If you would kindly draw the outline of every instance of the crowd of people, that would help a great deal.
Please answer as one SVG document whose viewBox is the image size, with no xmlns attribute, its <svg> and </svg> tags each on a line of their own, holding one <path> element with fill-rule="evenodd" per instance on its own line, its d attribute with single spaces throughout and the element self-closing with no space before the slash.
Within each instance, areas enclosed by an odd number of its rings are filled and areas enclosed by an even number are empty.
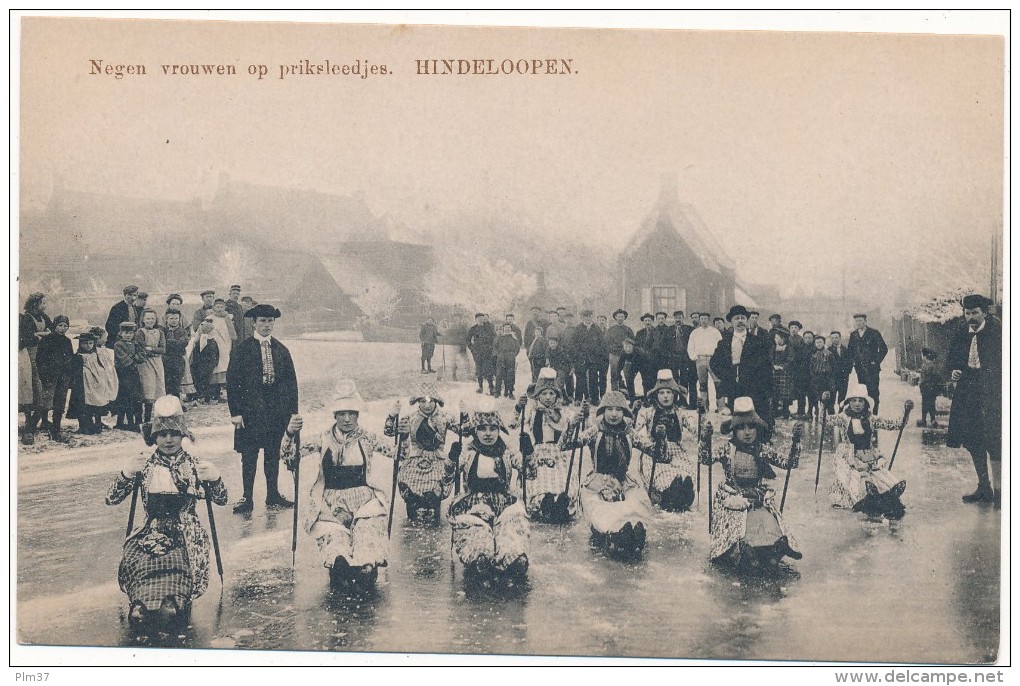
<svg viewBox="0 0 1020 686">
<path fill-rule="evenodd" d="M 775 417 L 819 420 L 819 412 L 835 413 L 837 405 L 845 399 L 851 372 L 867 387 L 877 415 L 879 403 L 879 373 L 889 349 L 879 331 L 868 326 L 865 313 L 854 315 L 854 329 L 845 341 L 841 331 L 813 332 L 794 319 L 784 326 L 781 314 L 770 315 L 766 326 L 759 322 L 760 313 L 738 305 L 731 308 L 724 318 L 693 311 L 688 322 L 683 311 L 644 313 L 636 331 L 628 324 L 629 312 L 619 308 L 608 318 L 583 309 L 578 322 L 565 306 L 545 312 L 535 306 L 522 332 L 510 312 L 497 327 L 486 313 L 475 314 L 474 326 L 467 326 L 462 315 L 456 314 L 441 332 L 432 318 L 420 327 L 422 374 L 434 373 L 432 365 L 437 343 L 450 346 L 453 380 L 473 365 L 478 394 L 486 392 L 495 397 L 513 397 L 516 360 L 524 349 L 533 383 L 544 366 L 556 370 L 557 382 L 568 400 L 578 404 L 586 400 L 596 405 L 608 390 L 623 390 L 633 399 L 639 389 L 652 388 L 660 369 L 669 369 L 685 393 L 684 403 L 692 410 L 700 404 L 708 411 L 721 405 L 732 407 L 732 399 L 744 395 L 754 398 L 762 416 L 771 421 Z"/>
<path fill-rule="evenodd" d="M 240 298 L 240 287 L 231 287 L 229 301 L 208 290 L 187 326 L 178 295 L 170 295 L 162 315 L 146 306 L 147 296 L 131 285 L 111 311 L 106 327 L 83 330 L 74 351 L 64 314 L 49 320 L 44 293 L 29 296 L 19 328 L 19 403 L 26 416 L 25 443 L 51 411 L 50 436 L 59 441 L 61 414 L 77 418 L 82 434 L 109 430 L 102 417 L 111 414 L 118 428 L 141 433 L 154 452 L 125 466 L 106 497 L 109 505 L 140 496 L 146 515 L 143 526 L 130 529 L 118 578 L 131 603 L 129 619 L 136 628 L 153 621 L 167 628 L 182 618 L 208 585 L 210 540 L 195 514 L 199 498 L 224 506 L 228 494 L 216 467 L 184 450 L 187 402 L 221 402 L 224 388 L 244 490 L 232 512 L 251 517 L 259 453 L 263 458 L 267 508 L 295 507 L 280 491 L 280 460 L 295 473 L 305 455 L 314 455 L 317 474 L 305 505 L 305 532 L 314 540 L 332 585 L 372 585 L 385 560 L 397 492 L 405 502 L 408 520 L 439 527 L 441 506 L 452 495 L 447 511 L 453 548 L 469 577 L 512 583 L 527 574 L 530 522 L 562 523 L 583 512 L 595 543 L 620 556 L 641 554 L 654 507 L 676 512 L 690 510 L 707 466 L 711 559 L 749 567 L 775 567 L 783 558 L 803 555 L 782 516 L 790 470 L 798 467 L 805 420 L 830 417 L 837 434 L 829 493 L 835 506 L 877 517 L 902 518 L 905 481 L 892 476 L 892 465 L 874 441 L 877 430 L 903 431 L 912 403 L 908 400 L 902 420 L 879 417 L 879 370 L 888 350 L 880 333 L 859 313 L 845 346 L 838 332 L 818 336 L 774 314 L 763 328 L 756 313 L 736 304 L 722 321 L 696 312 L 697 327 L 685 323 L 683 312 L 646 314 L 637 333 L 626 324 L 626 310 L 613 312 L 613 324 L 585 309 L 576 325 L 566 308 L 544 314 L 536 309 L 522 331 L 508 314 L 498 331 L 483 312 L 468 329 L 460 316 L 442 330 L 429 320 L 421 327 L 422 372 L 430 375 L 436 344 L 452 346 L 453 378 L 473 365 L 479 395 L 475 407 L 447 413 L 441 388 L 424 378 L 403 411 L 398 398 L 379 435 L 360 424 L 365 405 L 353 381 L 343 380 L 332 399 L 332 425 L 302 442 L 295 366 L 287 347 L 272 335 L 279 309 Z M 1001 326 L 982 296 L 969 296 L 962 301 L 966 323 L 954 338 L 946 361 L 955 389 L 946 444 L 969 450 L 980 483 L 964 502 L 1001 502 Z M 495 397 L 515 398 L 516 359 L 525 348 L 533 382 L 515 403 L 513 421 L 505 421 Z M 388 496 L 368 482 L 374 453 L 394 461 L 393 489 Z M 778 469 L 788 473 L 780 501 L 771 485 Z M 719 412 L 722 441 L 714 440 L 712 405 Z M 713 464 L 722 464 L 723 479 L 712 489 Z M 924 380 L 925 412 L 930 413 L 930 373 Z M 517 445 L 503 439 L 516 429 Z"/>
</svg>

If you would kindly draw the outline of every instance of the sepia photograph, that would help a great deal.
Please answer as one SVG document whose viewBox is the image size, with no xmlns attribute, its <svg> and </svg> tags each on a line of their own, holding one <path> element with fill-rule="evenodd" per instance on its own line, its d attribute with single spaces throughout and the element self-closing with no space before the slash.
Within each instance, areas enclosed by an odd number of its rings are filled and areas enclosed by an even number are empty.
<svg viewBox="0 0 1020 686">
<path fill-rule="evenodd" d="M 19 333 L 10 357 L 11 664 L 79 664 L 412 664 L 434 660 L 561 664 L 857 665 L 950 665 L 987 671 L 1009 664 L 1009 468 L 1002 469 L 1005 302 L 1009 294 L 1009 12 L 720 13 L 466 14 L 451 18 L 278 12 L 101 15 L 11 14 L 11 324 Z"/>
</svg>

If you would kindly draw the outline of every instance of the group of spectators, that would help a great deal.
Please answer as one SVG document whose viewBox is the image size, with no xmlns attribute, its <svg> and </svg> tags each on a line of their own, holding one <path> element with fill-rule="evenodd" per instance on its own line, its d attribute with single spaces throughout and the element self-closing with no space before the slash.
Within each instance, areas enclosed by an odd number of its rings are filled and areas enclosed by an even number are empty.
<svg viewBox="0 0 1020 686">
<path fill-rule="evenodd" d="M 744 368 L 741 386 L 754 385 L 754 396 L 770 416 L 818 419 L 820 411 L 831 413 L 846 394 L 851 372 L 856 370 L 859 381 L 867 386 L 877 414 L 879 395 L 879 369 L 889 350 L 880 333 L 867 325 L 866 314 L 854 315 L 854 330 L 846 341 L 840 331 L 814 332 L 793 319 L 784 327 L 781 314 L 773 314 L 763 326 L 758 312 L 737 305 L 723 318 L 704 312 L 692 312 L 688 321 L 683 311 L 644 313 L 636 331 L 628 325 L 629 312 L 621 308 L 612 313 L 612 318 L 586 309 L 579 313 L 580 321 L 565 307 L 544 311 L 534 306 L 522 332 L 509 313 L 497 329 L 486 313 L 476 313 L 473 327 L 458 313 L 442 332 L 431 317 L 421 326 L 422 373 L 433 373 L 431 360 L 438 342 L 451 346 L 454 381 L 461 369 L 470 369 L 473 360 L 478 393 L 485 393 L 485 382 L 491 395 L 513 397 L 516 360 L 521 349 L 525 350 L 533 383 L 544 366 L 556 370 L 557 383 L 569 401 L 597 403 L 608 390 L 625 390 L 632 399 L 654 385 L 659 370 L 669 369 L 686 396 L 681 400 L 691 409 L 701 404 L 707 411 L 731 400 L 737 391 L 724 378 L 734 365 Z M 732 357 L 734 331 L 739 342 L 736 362 L 716 359 L 722 344 Z M 754 337 L 750 346 L 745 346 L 746 336 Z"/>
<path fill-rule="evenodd" d="M 239 341 L 253 336 L 254 320 L 243 315 L 257 304 L 250 296 L 240 297 L 241 286 L 232 284 L 227 298 L 217 298 L 213 289 L 202 292 L 202 305 L 189 315 L 183 311 L 183 296 L 172 292 L 159 311 L 149 304 L 149 294 L 132 285 L 123 288 L 123 299 L 112 306 L 104 327 L 88 327 L 76 336 L 77 352 L 68 336 L 70 318 L 62 313 L 50 320 L 45 293 L 30 294 L 19 322 L 19 410 L 25 413 L 22 443 L 33 444 L 37 430 L 47 431 L 51 441 L 68 442 L 61 432 L 62 418 L 78 419 L 78 434 L 96 434 L 111 428 L 138 432 L 141 424 L 150 420 L 154 400 L 167 394 L 198 403 L 226 402 L 222 395 L 231 353 Z M 101 418 L 109 414 L 116 419 L 113 428 L 103 423 Z"/>
</svg>

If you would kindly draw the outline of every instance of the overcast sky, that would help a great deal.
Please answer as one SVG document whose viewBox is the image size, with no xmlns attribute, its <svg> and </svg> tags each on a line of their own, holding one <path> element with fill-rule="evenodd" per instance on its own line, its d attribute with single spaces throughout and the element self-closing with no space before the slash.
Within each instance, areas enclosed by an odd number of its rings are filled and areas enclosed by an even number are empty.
<svg viewBox="0 0 1020 686">
<path fill-rule="evenodd" d="M 49 19 L 24 24 L 22 43 L 21 175 L 26 206 L 45 200 L 58 172 L 71 188 L 146 196 L 184 198 L 209 194 L 221 170 L 239 180 L 347 194 L 362 191 L 370 207 L 413 226 L 436 227 L 455 212 L 512 213 L 549 230 L 554 240 L 587 240 L 621 247 L 655 205 L 663 172 L 676 172 L 680 199 L 693 204 L 736 261 L 739 278 L 838 293 L 840 270 L 847 263 L 851 288 L 876 293 L 898 285 L 928 241 L 955 243 L 1002 230 L 1004 40 L 991 37 L 816 33 L 518 30 L 204 23 L 69 21 Z M 415 58 L 569 58 L 577 73 L 566 76 L 416 76 Z M 334 76 L 293 76 L 279 81 L 277 65 L 305 59 L 351 64 L 357 59 L 387 65 L 394 74 L 363 79 Z M 236 65 L 240 75 L 225 78 L 163 77 L 160 64 L 224 63 Z M 149 75 L 121 79 L 89 74 L 91 59 L 145 65 Z M 261 82 L 243 73 L 249 63 L 269 65 L 270 75 Z"/>
</svg>

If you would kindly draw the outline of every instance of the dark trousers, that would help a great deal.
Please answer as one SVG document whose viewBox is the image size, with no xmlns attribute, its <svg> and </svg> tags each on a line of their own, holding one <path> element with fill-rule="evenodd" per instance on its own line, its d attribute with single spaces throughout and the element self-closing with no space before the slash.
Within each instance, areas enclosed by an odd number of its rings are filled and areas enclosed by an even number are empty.
<svg viewBox="0 0 1020 686">
<path fill-rule="evenodd" d="M 164 356 L 164 365 L 165 390 L 168 395 L 180 396 L 181 390 L 181 385 L 184 373 L 184 358 L 178 358 L 174 359 L 169 356 Z"/>
<path fill-rule="evenodd" d="M 576 394 L 574 370 L 567 370 L 564 375 L 563 383 L 565 396 L 570 400 L 579 400 L 580 398 Z"/>
<path fill-rule="evenodd" d="M 879 411 L 879 370 L 869 365 L 866 369 L 857 368 L 858 381 L 866 386 L 869 395 L 873 401 L 873 415 L 878 415 Z"/>
<path fill-rule="evenodd" d="M 490 355 L 486 355 L 483 353 L 472 353 L 474 359 L 476 371 L 476 379 L 481 389 L 483 380 L 487 380 L 491 392 L 493 389 L 494 378 L 495 372 L 495 365 L 494 358 Z"/>
<path fill-rule="evenodd" d="M 52 414 L 51 429 L 55 432 L 59 433 L 61 427 L 61 423 L 67 403 L 67 397 L 69 390 L 68 384 L 66 379 L 62 377 L 55 383 L 52 406 L 51 405 Z"/>
<path fill-rule="evenodd" d="M 845 400 L 848 388 L 849 376 L 844 377 L 838 377 L 835 382 L 834 394 L 836 398 L 836 403 L 841 404 Z"/>
<path fill-rule="evenodd" d="M 582 400 L 587 399 L 590 403 L 595 404 L 599 401 L 599 386 L 597 369 L 595 365 L 589 364 L 575 365 L 576 385 L 574 392 L 574 396 L 575 400 Z"/>
<path fill-rule="evenodd" d="M 432 370 L 431 362 L 435 351 L 435 343 L 427 343 L 423 342 L 421 345 L 421 367 L 423 371 L 427 369 Z"/>
<path fill-rule="evenodd" d="M 274 442 L 270 441 L 265 445 L 274 447 L 263 447 L 263 453 L 264 457 L 263 461 L 266 486 L 267 498 L 279 494 L 278 484 L 280 453 L 280 443 L 281 438 Z M 241 453 L 243 496 L 251 501 L 257 470 L 259 450 L 255 450 Z"/>
<path fill-rule="evenodd" d="M 516 373 L 516 361 L 512 359 L 510 360 L 501 360 L 497 359 L 496 364 L 495 391 L 496 395 L 509 395 L 514 393 L 514 385 Z"/>
<path fill-rule="evenodd" d="M 938 394 L 938 390 L 937 386 L 930 387 L 924 384 L 920 385 L 921 399 L 921 421 L 925 422 L 929 414 L 932 421 L 936 421 L 936 399 Z"/>
</svg>

